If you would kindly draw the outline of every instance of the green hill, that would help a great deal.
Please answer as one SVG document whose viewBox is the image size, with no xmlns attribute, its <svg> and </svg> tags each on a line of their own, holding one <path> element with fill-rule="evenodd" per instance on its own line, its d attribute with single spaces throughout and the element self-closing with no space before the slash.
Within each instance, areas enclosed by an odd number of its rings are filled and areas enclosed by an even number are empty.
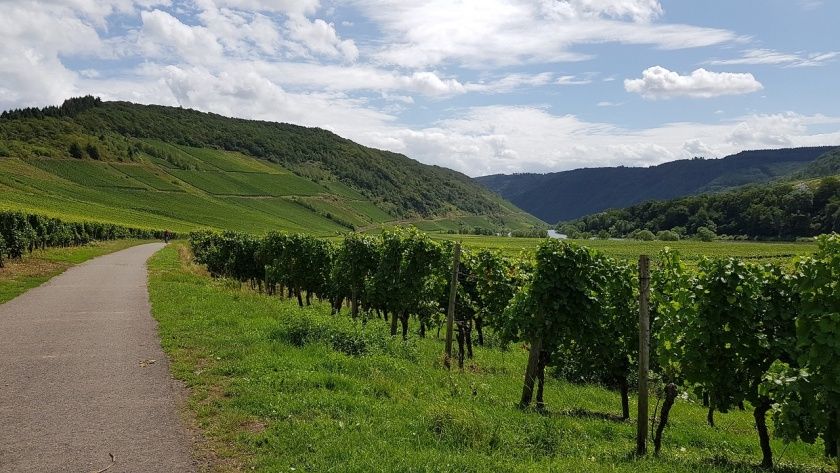
<svg viewBox="0 0 840 473">
<path fill-rule="evenodd" d="M 790 176 L 803 169 L 822 155 L 835 148 L 825 147 L 746 151 L 720 159 L 705 159 L 699 158 L 675 161 L 649 167 L 617 167 L 589 168 L 546 174 L 491 175 L 477 178 L 479 182 L 521 208 L 546 221 L 552 223 L 576 218 L 613 208 L 622 208 L 652 199 L 667 199 L 713 191 L 718 191 L 749 184 L 767 182 L 786 176 Z"/>
<path fill-rule="evenodd" d="M 123 102 L 102 102 L 89 96 L 66 101 L 62 106 L 4 112 L 0 120 L 0 208 L 20 209 L 68 219 L 98 220 L 132 226 L 183 231 L 201 227 L 259 232 L 277 229 L 328 235 L 352 229 L 370 229 L 397 223 L 412 223 L 429 231 L 479 227 L 490 229 L 523 229 L 543 223 L 453 170 L 419 163 L 400 154 L 365 147 L 324 130 L 284 124 L 237 119 L 173 107 L 139 105 Z"/>
<path fill-rule="evenodd" d="M 574 237 L 587 237 L 593 235 L 608 237 L 640 237 L 639 233 L 646 230 L 665 239 L 671 239 L 677 236 L 696 236 L 712 238 L 714 234 L 757 239 L 792 239 L 840 231 L 840 179 L 834 175 L 817 179 L 787 181 L 749 185 L 726 191 L 659 201 L 649 201 L 629 207 L 597 213 L 558 225 L 558 231 Z"/>
</svg>

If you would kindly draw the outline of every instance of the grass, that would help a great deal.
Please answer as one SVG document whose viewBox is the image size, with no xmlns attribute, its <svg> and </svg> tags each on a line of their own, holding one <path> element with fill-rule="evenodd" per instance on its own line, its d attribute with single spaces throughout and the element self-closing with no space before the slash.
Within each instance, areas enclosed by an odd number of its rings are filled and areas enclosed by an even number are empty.
<svg viewBox="0 0 840 473">
<path fill-rule="evenodd" d="M 624 259 L 637 259 L 642 253 L 654 257 L 665 247 L 679 251 L 685 261 L 696 261 L 705 256 L 712 257 L 738 257 L 761 261 L 777 261 L 786 262 L 795 257 L 813 253 L 817 247 L 813 242 L 765 242 L 719 241 L 705 242 L 689 240 L 673 242 L 622 240 L 568 240 L 574 243 L 590 247 L 611 256 Z M 530 252 L 544 240 L 537 238 L 520 238 L 468 235 L 432 234 L 433 238 L 460 241 L 466 247 L 476 249 L 492 249 L 511 255 L 517 255 L 523 252 Z"/>
<path fill-rule="evenodd" d="M 190 388 L 188 406 L 207 440 L 199 454 L 213 457 L 217 470 L 360 472 L 373 471 L 436 471 L 469 472 L 501 471 L 688 472 L 753 472 L 760 454 L 750 411 L 717 415 L 718 428 L 707 427 L 703 407 L 681 400 L 674 409 L 661 456 L 638 459 L 633 456 L 635 423 L 615 420 L 620 408 L 618 395 L 597 386 L 577 386 L 549 378 L 546 388 L 546 414 L 516 409 L 527 353 L 518 345 L 506 350 L 479 347 L 465 371 L 442 369 L 443 342 L 433 336 L 423 340 L 413 334 L 408 342 L 389 339 L 384 322 L 373 320 L 363 327 L 346 316 L 332 317 L 326 304 L 299 309 L 294 303 L 258 294 L 228 281 L 211 279 L 192 263 L 185 245 L 171 245 L 150 259 L 150 298 L 164 348 L 172 361 L 173 374 Z M 781 472 L 807 472 L 832 468 L 822 457 L 822 445 L 784 444 L 774 440 L 773 445 Z"/>
<path fill-rule="evenodd" d="M 37 250 L 26 256 L 20 261 L 6 261 L 5 267 L 0 269 L 0 303 L 7 302 L 30 289 L 39 286 L 53 277 L 61 273 L 70 267 L 96 257 L 124 249 L 145 242 L 138 240 L 113 240 L 115 241 L 99 242 L 77 247 L 61 248 L 51 248 L 43 250 Z"/>
</svg>

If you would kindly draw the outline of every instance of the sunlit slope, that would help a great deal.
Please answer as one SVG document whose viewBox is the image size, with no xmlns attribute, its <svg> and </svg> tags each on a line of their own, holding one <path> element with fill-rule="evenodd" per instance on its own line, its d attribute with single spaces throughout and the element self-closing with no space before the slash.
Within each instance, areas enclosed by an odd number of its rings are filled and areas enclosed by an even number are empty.
<svg viewBox="0 0 840 473">
<path fill-rule="evenodd" d="M 181 231 L 203 227 L 261 233 L 272 229 L 328 235 L 355 229 L 368 231 L 396 224 L 416 224 L 432 230 L 449 231 L 478 226 L 500 232 L 529 228 L 543 223 L 470 180 L 467 176 L 445 168 L 426 165 L 399 154 L 365 147 L 324 130 L 285 124 L 235 119 L 175 107 L 147 106 L 121 102 L 103 102 L 90 96 L 66 100 L 63 106 L 3 112 L 0 116 L 0 207 L 27 210 L 66 218 L 105 221 L 140 227 L 168 228 Z"/>
<path fill-rule="evenodd" d="M 353 228 L 378 225 L 394 219 L 361 195 L 344 188 L 338 182 L 325 186 L 293 174 L 279 165 L 254 159 L 237 153 L 177 146 L 156 143 L 155 146 L 167 147 L 172 156 L 190 165 L 180 167 L 144 153 L 131 162 L 109 162 L 63 158 L 0 158 L 0 207 L 25 210 L 72 219 L 100 220 L 141 227 L 169 228 L 175 231 L 185 231 L 201 227 L 241 230 L 261 233 L 270 230 L 331 234 Z"/>
</svg>

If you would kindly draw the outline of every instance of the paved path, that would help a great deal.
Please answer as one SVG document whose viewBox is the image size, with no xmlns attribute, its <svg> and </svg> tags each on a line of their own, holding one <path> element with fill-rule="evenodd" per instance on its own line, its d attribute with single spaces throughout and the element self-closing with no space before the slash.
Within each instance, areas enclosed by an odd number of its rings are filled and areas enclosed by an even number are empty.
<svg viewBox="0 0 840 473">
<path fill-rule="evenodd" d="M 187 472 L 195 469 L 190 453 L 190 437 L 176 409 L 177 384 L 170 377 L 167 360 L 160 346 L 155 322 L 151 316 L 147 293 L 145 261 L 164 245 L 146 244 L 101 257 L 72 268 L 48 282 L 0 306 L 0 472 L 98 472 L 112 463 L 109 454 L 114 454 L 115 462 L 108 472 Z"/>
</svg>

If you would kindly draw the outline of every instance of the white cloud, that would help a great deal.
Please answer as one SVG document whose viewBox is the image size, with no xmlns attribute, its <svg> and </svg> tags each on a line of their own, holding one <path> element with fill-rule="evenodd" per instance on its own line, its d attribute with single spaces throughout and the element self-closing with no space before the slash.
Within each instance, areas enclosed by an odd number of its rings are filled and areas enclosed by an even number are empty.
<svg viewBox="0 0 840 473">
<path fill-rule="evenodd" d="M 626 129 L 607 123 L 589 122 L 572 115 L 555 115 L 542 108 L 518 106 L 472 107 L 453 118 L 441 120 L 432 127 L 409 129 L 386 124 L 378 129 L 366 131 L 354 137 L 366 144 L 402 152 L 421 161 L 450 167 L 474 176 L 503 172 L 550 172 L 585 167 L 624 165 L 649 166 L 677 159 L 697 157 L 719 157 L 747 149 L 776 148 L 786 146 L 808 146 L 840 144 L 840 117 L 806 116 L 789 112 L 775 115 L 750 115 L 735 120 L 714 123 L 678 122 L 645 129 Z M 819 127 L 830 125 L 831 132 L 818 132 Z"/>
<path fill-rule="evenodd" d="M 601 107 L 617 107 L 623 105 L 623 102 L 602 101 L 601 101 L 596 104 L 596 106 Z"/>
<path fill-rule="evenodd" d="M 683 145 L 682 149 L 684 154 L 689 156 L 696 157 L 713 158 L 720 157 L 716 150 L 699 139 L 694 138 L 686 141 Z"/>
<path fill-rule="evenodd" d="M 561 85 L 584 85 L 592 83 L 591 79 L 582 79 L 572 75 L 565 75 L 557 78 L 554 84 Z"/>
<path fill-rule="evenodd" d="M 838 51 L 809 53 L 785 53 L 769 49 L 750 49 L 742 51 L 742 55 L 738 58 L 726 59 L 719 59 L 708 61 L 709 65 L 777 65 L 785 67 L 810 67 L 821 66 L 836 59 L 840 54 Z"/>
<path fill-rule="evenodd" d="M 476 69 L 536 62 L 578 61 L 588 59 L 588 55 L 572 50 L 577 45 L 609 42 L 652 45 L 664 49 L 679 49 L 706 46 L 739 40 L 736 34 L 725 30 L 674 24 L 660 24 L 649 22 L 661 14 L 661 7 L 656 0 L 573 0 L 560 2 L 552 0 L 535 1 L 523 0 L 467 0 L 459 2 L 444 0 L 353 0 L 366 16 L 374 22 L 385 32 L 385 45 L 374 55 L 380 61 L 405 67 L 422 68 L 453 62 Z"/>
<path fill-rule="evenodd" d="M 302 15 L 307 14 L 313 14 L 320 8 L 320 4 L 319 0 L 199 0 L 196 2 L 204 6 L 213 5 L 219 7 L 224 7 L 242 10 L 258 11 L 265 12 L 277 12 L 281 13 Z"/>
<path fill-rule="evenodd" d="M 310 20 L 302 15 L 291 15 L 286 23 L 286 27 L 291 38 L 298 41 L 313 53 L 335 58 L 342 58 L 351 62 L 358 59 L 359 51 L 353 40 L 341 40 L 332 23 L 328 23 L 321 19 Z"/>
<path fill-rule="evenodd" d="M 562 18 L 612 18 L 616 19 L 627 18 L 637 22 L 648 22 L 662 15 L 663 9 L 658 0 L 570 0 L 558 2 L 551 0 L 543 0 L 540 5 L 550 16 Z"/>
<path fill-rule="evenodd" d="M 190 26 L 183 23 L 177 18 L 168 13 L 161 10 L 141 11 L 142 28 L 139 41 L 144 54 L 149 57 L 175 56 L 187 62 L 205 62 L 222 56 L 223 50 L 216 37 L 208 28 L 201 26 Z"/>
<path fill-rule="evenodd" d="M 655 66 L 644 70 L 640 79 L 625 79 L 624 84 L 626 91 L 639 94 L 645 98 L 652 99 L 670 98 L 683 96 L 697 98 L 709 98 L 727 95 L 735 95 L 751 93 L 763 89 L 762 84 L 756 80 L 752 74 L 746 73 L 716 73 L 701 68 L 694 71 L 689 75 L 681 75 L 660 66 Z"/>
</svg>

